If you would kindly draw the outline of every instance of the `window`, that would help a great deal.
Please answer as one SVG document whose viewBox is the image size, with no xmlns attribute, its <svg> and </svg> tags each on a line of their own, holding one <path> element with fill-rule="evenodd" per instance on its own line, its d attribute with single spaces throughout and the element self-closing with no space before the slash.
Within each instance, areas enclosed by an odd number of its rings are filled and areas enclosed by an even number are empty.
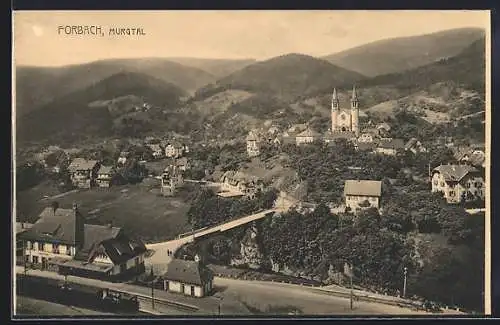
<svg viewBox="0 0 500 325">
<path fill-rule="evenodd" d="M 454 195 L 455 197 L 455 192 L 453 191 L 449 191 L 449 196 L 453 197 Z"/>
<path fill-rule="evenodd" d="M 438 185 L 438 181 L 436 180 L 435 179 L 433 183 L 436 187 Z"/>
<path fill-rule="evenodd" d="M 25 262 L 29 263 L 30 261 L 30 255 L 25 255 Z"/>
<path fill-rule="evenodd" d="M 31 250 L 32 249 L 32 245 L 31 241 L 27 241 L 26 246 L 27 249 Z"/>
<path fill-rule="evenodd" d="M 52 252 L 56 254 L 59 254 L 59 245 L 57 244 L 52 244 Z"/>
<path fill-rule="evenodd" d="M 33 256 L 33 262 L 34 264 L 38 264 L 39 261 L 38 256 Z"/>
<path fill-rule="evenodd" d="M 479 189 L 478 194 L 481 198 L 483 195 L 483 194 L 482 190 L 480 190 Z"/>
<path fill-rule="evenodd" d="M 45 243 L 39 243 L 39 249 L 40 251 L 44 251 L 45 249 Z"/>
<path fill-rule="evenodd" d="M 66 248 L 66 255 L 71 256 L 72 255 L 71 252 L 71 246 L 67 245 Z"/>
<path fill-rule="evenodd" d="M 476 188 L 481 188 L 482 186 L 482 182 L 476 182 L 475 185 Z"/>
<path fill-rule="evenodd" d="M 471 186 L 471 184 L 470 183 L 466 183 L 466 188 L 470 188 Z"/>
<path fill-rule="evenodd" d="M 443 183 L 442 181 L 440 184 L 441 187 L 444 187 L 445 185 L 444 181 Z"/>
</svg>

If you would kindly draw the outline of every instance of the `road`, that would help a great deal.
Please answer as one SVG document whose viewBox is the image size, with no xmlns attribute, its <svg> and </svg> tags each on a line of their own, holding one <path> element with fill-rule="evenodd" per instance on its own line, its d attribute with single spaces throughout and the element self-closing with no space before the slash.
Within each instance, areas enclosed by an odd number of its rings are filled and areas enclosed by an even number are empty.
<svg viewBox="0 0 500 325">
<path fill-rule="evenodd" d="M 145 259 L 146 268 L 152 268 L 156 274 L 164 273 L 172 257 L 168 255 L 168 251 L 174 252 L 182 246 L 198 238 L 217 232 L 223 232 L 236 227 L 264 218 L 268 213 L 277 212 L 282 212 L 284 209 L 276 208 L 259 212 L 252 215 L 246 216 L 208 228 L 197 230 L 192 234 L 181 238 L 164 242 L 150 244 L 146 244 L 146 247 L 154 252 L 151 256 Z"/>
<path fill-rule="evenodd" d="M 248 281 L 215 277 L 214 281 L 215 295 L 200 299 L 188 297 L 159 290 L 154 291 L 155 299 L 159 298 L 170 303 L 181 304 L 191 309 L 198 308 L 196 312 L 187 312 L 185 308 L 177 309 L 168 304 L 164 306 L 157 302 L 155 308 L 157 313 L 172 315 L 185 315 L 189 314 L 208 315 L 213 315 L 217 313 L 219 303 L 222 315 L 282 314 L 289 310 L 299 311 L 300 314 L 315 315 L 338 315 L 345 314 L 368 315 L 403 315 L 430 314 L 420 311 L 415 311 L 405 308 L 378 303 L 358 301 L 354 302 L 354 310 L 349 309 L 349 299 L 322 292 L 315 288 L 282 283 L 259 281 Z M 146 297 L 150 297 L 151 292 L 150 288 L 121 283 L 113 283 L 92 279 L 69 276 L 67 281 L 86 285 L 90 285 L 102 288 L 108 288 Z M 29 269 L 28 274 L 55 279 L 64 280 L 63 276 L 50 272 Z M 23 273 L 24 269 L 16 266 L 16 273 Z M 147 309 L 148 305 L 141 304 L 141 308 Z"/>
<path fill-rule="evenodd" d="M 79 189 L 75 189 L 67 192 L 62 193 L 49 197 L 45 197 L 39 200 L 39 201 L 43 201 L 56 199 L 74 193 L 79 192 Z"/>
</svg>

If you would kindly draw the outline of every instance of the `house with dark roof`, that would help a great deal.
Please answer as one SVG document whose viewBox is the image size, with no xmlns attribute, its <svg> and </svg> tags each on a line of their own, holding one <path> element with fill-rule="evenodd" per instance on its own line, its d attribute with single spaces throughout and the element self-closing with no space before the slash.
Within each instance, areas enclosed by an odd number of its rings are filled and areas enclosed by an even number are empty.
<svg viewBox="0 0 500 325">
<path fill-rule="evenodd" d="M 481 172 L 475 167 L 468 165 L 441 165 L 433 169 L 431 183 L 432 181 L 432 192 L 442 192 L 448 203 L 458 203 L 464 201 L 471 201 L 479 199 L 484 200 L 485 196 L 485 186 L 484 179 Z"/>
<path fill-rule="evenodd" d="M 136 275 L 144 272 L 144 256 L 146 252 L 146 247 L 141 241 L 133 239 L 126 235 L 122 228 L 100 225 L 86 224 L 84 216 L 75 204 L 72 209 L 66 209 L 55 207 L 48 207 L 43 210 L 38 220 L 27 230 L 17 236 L 23 243 L 25 260 L 30 266 L 39 267 L 43 269 L 56 270 L 61 274 L 68 274 L 80 276 L 113 280 L 123 278 L 129 275 Z"/>
<path fill-rule="evenodd" d="M 107 188 L 111 186 L 114 175 L 115 172 L 113 167 L 111 166 L 101 166 L 98 171 L 97 176 L 96 182 L 98 186 L 103 188 Z"/>
<path fill-rule="evenodd" d="M 369 208 L 373 207 L 379 209 L 382 190 L 382 182 L 374 180 L 345 180 L 344 190 L 345 204 L 346 208 L 350 208 L 351 211 L 355 211 Z"/>
<path fill-rule="evenodd" d="M 94 160 L 89 160 L 82 158 L 75 158 L 68 167 L 68 169 L 70 176 L 72 182 L 75 187 L 84 188 L 90 188 L 95 185 L 95 181 L 99 167 L 98 161 Z"/>
<path fill-rule="evenodd" d="M 384 138 L 379 141 L 376 149 L 375 150 L 376 153 L 379 153 L 387 155 L 396 155 L 396 154 L 399 150 L 403 150 L 405 145 L 402 139 L 384 139 Z"/>
<path fill-rule="evenodd" d="M 171 292 L 180 293 L 188 296 L 197 297 L 203 297 L 208 295 L 212 292 L 213 286 L 213 272 L 196 256 L 194 261 L 179 259 L 172 259 L 169 264 L 166 272 L 162 277 L 164 280 L 164 289 Z"/>
</svg>

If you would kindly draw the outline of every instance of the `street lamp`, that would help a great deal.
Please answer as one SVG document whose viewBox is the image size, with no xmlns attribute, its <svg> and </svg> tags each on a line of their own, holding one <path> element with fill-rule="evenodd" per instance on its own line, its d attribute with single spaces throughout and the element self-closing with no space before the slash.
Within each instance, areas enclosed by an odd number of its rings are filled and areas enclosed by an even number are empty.
<svg viewBox="0 0 500 325">
<path fill-rule="evenodd" d="M 404 277 L 403 294 L 403 298 L 407 297 L 406 296 L 407 279 L 407 267 L 404 267 Z"/>
</svg>

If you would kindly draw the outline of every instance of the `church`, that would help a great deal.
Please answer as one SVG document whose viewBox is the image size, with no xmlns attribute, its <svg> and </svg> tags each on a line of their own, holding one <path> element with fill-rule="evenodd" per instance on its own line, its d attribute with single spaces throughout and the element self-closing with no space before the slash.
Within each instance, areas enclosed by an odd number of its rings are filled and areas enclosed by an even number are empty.
<svg viewBox="0 0 500 325">
<path fill-rule="evenodd" d="M 354 85 L 350 101 L 351 105 L 349 109 L 344 109 L 340 108 L 339 100 L 336 89 L 334 88 L 332 97 L 331 110 L 331 134 L 339 136 L 344 135 L 347 137 L 359 137 L 360 130 L 359 125 L 359 103 L 357 95 L 355 86 Z"/>
</svg>

